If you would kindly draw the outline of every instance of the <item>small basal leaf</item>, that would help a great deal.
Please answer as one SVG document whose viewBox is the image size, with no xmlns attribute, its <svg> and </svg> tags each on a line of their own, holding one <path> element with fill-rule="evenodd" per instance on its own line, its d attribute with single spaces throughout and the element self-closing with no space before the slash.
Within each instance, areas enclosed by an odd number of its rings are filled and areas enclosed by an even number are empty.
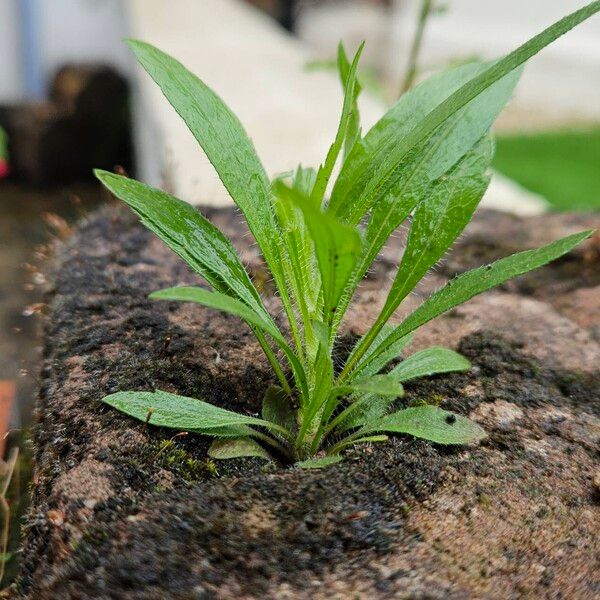
<svg viewBox="0 0 600 600">
<path fill-rule="evenodd" d="M 291 398 L 278 386 L 270 386 L 267 390 L 263 399 L 262 410 L 262 419 L 275 423 L 292 433 L 296 430 L 297 426 L 296 421 L 296 413 L 292 405 Z"/>
<path fill-rule="evenodd" d="M 208 455 L 213 458 L 219 460 L 230 459 L 244 457 L 253 457 L 262 458 L 268 460 L 272 460 L 271 456 L 261 445 L 251 438 L 240 438 L 236 439 L 218 439 L 214 440 L 208 450 Z"/>
<path fill-rule="evenodd" d="M 398 365 L 390 371 L 390 376 L 394 377 L 401 382 L 420 377 L 444 373 L 460 371 L 468 371 L 471 367 L 471 363 L 463 356 L 449 349 L 442 347 L 432 347 L 416 353 L 406 358 Z"/>
<path fill-rule="evenodd" d="M 322 469 L 342 461 L 344 457 L 337 455 L 333 455 L 331 456 L 327 456 L 316 458 L 306 460 L 295 463 L 295 467 L 296 466 L 302 469 Z"/>
<path fill-rule="evenodd" d="M 366 424 L 363 429 L 364 433 L 379 432 L 405 433 L 440 444 L 449 445 L 460 445 L 482 440 L 486 436 L 485 432 L 479 425 L 465 417 L 433 406 L 423 406 L 404 409 L 386 416 L 377 421 Z"/>
<path fill-rule="evenodd" d="M 138 420 L 157 426 L 167 427 L 184 431 L 206 432 L 211 434 L 221 428 L 244 425 L 254 425 L 268 428 L 272 428 L 273 424 L 263 420 L 224 409 L 200 400 L 161 391 L 149 392 L 128 391 L 114 393 L 103 398 L 103 402 Z"/>
<path fill-rule="evenodd" d="M 399 383 L 399 379 L 389 374 L 385 375 L 376 375 L 371 377 L 354 380 L 343 386 L 342 390 L 358 393 L 369 393 L 396 398 L 401 397 L 404 392 L 403 386 Z"/>
</svg>

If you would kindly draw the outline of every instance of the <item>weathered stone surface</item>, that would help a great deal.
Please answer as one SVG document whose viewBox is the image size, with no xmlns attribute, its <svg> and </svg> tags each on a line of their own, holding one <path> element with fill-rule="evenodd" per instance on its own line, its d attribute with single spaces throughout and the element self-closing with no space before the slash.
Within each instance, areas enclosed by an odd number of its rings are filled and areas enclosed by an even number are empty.
<svg viewBox="0 0 600 600">
<path fill-rule="evenodd" d="M 72 242 L 60 249 L 49 311 L 45 319 L 46 345 L 35 437 L 37 466 L 32 505 L 26 525 L 21 593 L 30 599 L 109 598 L 145 599 L 222 598 L 597 598 L 599 591 L 597 536 L 600 520 L 597 467 L 600 426 L 600 348 L 587 319 L 573 307 L 594 306 L 593 296 L 579 300 L 600 284 L 595 240 L 555 264 L 475 300 L 422 328 L 411 350 L 435 343 L 458 347 L 475 365 L 470 372 L 407 383 L 405 402 L 429 401 L 471 416 L 485 427 L 490 436 L 481 446 L 448 450 L 398 436 L 385 444 L 350 451 L 347 461 L 323 471 L 305 472 L 241 459 L 215 465 L 206 459 L 207 440 L 197 435 L 178 436 L 134 422 L 100 404 L 102 395 L 120 389 L 164 389 L 198 397 L 241 411 L 255 412 L 272 377 L 249 330 L 237 320 L 196 306 L 149 302 L 145 296 L 155 288 L 198 281 L 165 247 L 119 211 L 98 214 L 82 225 Z M 535 243 L 594 225 L 597 217 L 549 217 L 519 220 L 483 211 L 450 256 L 400 311 L 400 315 L 457 272 Z M 381 300 L 403 240 L 398 237 L 365 286 L 347 321 L 346 338 L 363 332 Z M 244 250 L 248 266 L 270 292 L 257 255 L 241 232 L 231 211 L 211 214 Z"/>
</svg>

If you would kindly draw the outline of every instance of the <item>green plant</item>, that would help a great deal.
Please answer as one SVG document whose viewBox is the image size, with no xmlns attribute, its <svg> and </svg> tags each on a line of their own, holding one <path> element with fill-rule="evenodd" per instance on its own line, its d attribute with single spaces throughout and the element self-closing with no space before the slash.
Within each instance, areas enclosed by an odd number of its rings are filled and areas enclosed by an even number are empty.
<svg viewBox="0 0 600 600">
<path fill-rule="evenodd" d="M 270 182 L 241 124 L 215 93 L 174 59 L 146 43 L 130 41 L 135 56 L 191 130 L 243 214 L 273 277 L 289 327 L 285 334 L 271 317 L 229 240 L 194 208 L 164 192 L 119 175 L 98 171 L 96 176 L 139 215 L 141 221 L 202 276 L 214 291 L 198 287 L 171 288 L 150 294 L 152 299 L 194 302 L 241 317 L 254 332 L 280 383 L 265 394 L 261 418 L 229 411 L 202 401 L 163 392 L 122 391 L 103 398 L 106 403 L 139 420 L 216 437 L 210 451 L 211 457 L 269 456 L 267 451 L 305 467 L 321 467 L 341 460 L 342 450 L 354 444 L 385 441 L 387 433 L 406 433 L 442 444 L 462 444 L 481 439 L 485 434 L 477 424 L 434 406 L 416 406 L 398 410 L 393 408 L 406 379 L 470 368 L 467 360 L 450 350 L 436 347 L 411 355 L 389 371 L 389 365 L 409 343 L 412 332 L 435 317 L 482 292 L 565 254 L 593 232 L 578 233 L 535 250 L 525 251 L 458 276 L 426 300 L 398 326 L 387 325 L 391 315 L 465 228 L 489 182 L 488 169 L 494 149 L 488 130 L 512 94 L 524 62 L 562 34 L 600 10 L 599 0 L 568 16 L 500 60 L 487 64 L 467 64 L 435 76 L 405 94 L 363 138 L 359 126 L 356 71 L 362 47 L 350 64 L 341 45 L 337 61 L 344 86 L 344 102 L 337 135 L 319 171 L 304 167 Z M 367 334 L 357 342 L 340 371 L 334 367 L 333 347 L 340 324 L 358 285 L 390 236 L 409 216 L 412 222 L 406 248 L 382 311 Z M 334 167 L 341 155 L 342 169 L 328 194 Z"/>
</svg>

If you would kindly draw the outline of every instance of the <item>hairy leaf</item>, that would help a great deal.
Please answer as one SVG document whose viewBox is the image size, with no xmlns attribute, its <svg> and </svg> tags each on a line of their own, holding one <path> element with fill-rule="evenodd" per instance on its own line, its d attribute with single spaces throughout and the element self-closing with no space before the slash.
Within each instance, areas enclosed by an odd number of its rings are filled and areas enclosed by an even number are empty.
<svg viewBox="0 0 600 600">
<path fill-rule="evenodd" d="M 140 64 L 158 85 L 169 102 L 184 121 L 204 151 L 230 195 L 243 212 L 251 230 L 270 266 L 276 268 L 274 262 L 277 258 L 276 244 L 277 232 L 272 205 L 269 181 L 252 143 L 238 119 L 215 92 L 174 58 L 149 44 L 131 39 L 129 44 Z"/>
<path fill-rule="evenodd" d="M 319 207 L 323 199 L 331 176 L 337 160 L 347 135 L 348 130 L 352 116 L 352 109 L 355 103 L 356 99 L 355 89 L 357 84 L 356 77 L 356 72 L 360 56 L 364 47 L 364 42 L 360 46 L 348 71 L 345 81 L 344 99 L 340 121 L 334 142 L 329 150 L 324 163 L 319 170 L 317 176 L 312 196 L 313 200 Z"/>
<path fill-rule="evenodd" d="M 482 139 L 458 164 L 449 174 L 442 177 L 430 190 L 426 199 L 419 204 L 414 214 L 406 247 L 399 268 L 380 318 L 385 322 L 403 300 L 415 287 L 433 265 L 439 260 L 468 224 L 489 183 L 490 177 L 488 170 L 493 154 L 493 142 L 489 139 Z"/>
<path fill-rule="evenodd" d="M 339 389 L 344 392 L 349 392 L 375 394 L 382 396 L 390 396 L 394 398 L 402 396 L 404 392 L 402 385 L 399 382 L 398 378 L 390 375 L 373 375 L 375 376 L 365 378 L 357 379 Z"/>
<path fill-rule="evenodd" d="M 296 466 L 303 469 L 322 469 L 342 461 L 344 457 L 337 455 L 332 455 L 330 456 L 324 456 L 319 458 L 315 458 L 309 459 L 302 461 L 296 463 Z"/>
<path fill-rule="evenodd" d="M 600 10 L 600 0 L 597 0 L 562 19 L 528 41 L 517 49 L 488 67 L 454 92 L 414 125 L 393 149 L 393 151 L 385 155 L 376 171 L 369 180 L 366 186 L 361 186 L 361 193 L 353 203 L 350 221 L 356 223 L 385 191 L 390 178 L 409 151 L 423 141 L 450 117 L 495 83 L 510 73 L 559 37 Z M 345 194 L 345 198 L 351 198 L 352 194 Z"/>
<path fill-rule="evenodd" d="M 244 457 L 253 457 L 262 458 L 268 460 L 272 460 L 270 455 L 261 445 L 251 438 L 226 439 L 218 439 L 214 440 L 208 450 L 208 455 L 215 459 L 220 460 Z"/>
<path fill-rule="evenodd" d="M 190 302 L 194 302 L 241 317 L 249 324 L 256 327 L 270 335 L 277 343 L 289 361 L 300 385 L 306 387 L 306 383 L 304 371 L 300 363 L 283 336 L 271 318 L 266 319 L 236 299 L 218 292 L 213 292 L 197 287 L 187 287 L 183 286 L 153 292 L 149 297 L 155 300 L 166 300 Z"/>
<path fill-rule="evenodd" d="M 355 143 L 360 137 L 360 116 L 358 104 L 358 97 L 362 91 L 362 87 L 357 77 L 354 87 L 354 92 L 344 142 L 344 150 L 343 157 L 346 158 Z M 343 43 L 341 41 L 338 46 L 337 61 L 337 67 L 339 76 L 343 87 L 345 88 L 351 71 L 352 66 L 348 59 Z"/>
<path fill-rule="evenodd" d="M 144 225 L 157 235 L 191 267 L 205 279 L 215 290 L 235 296 L 264 317 L 269 318 L 259 296 L 230 241 L 192 206 L 160 190 L 152 188 L 132 179 L 100 170 L 95 170 L 96 177 L 116 196 L 128 204 L 133 211 L 139 216 Z"/>
<path fill-rule="evenodd" d="M 127 391 L 114 393 L 103 398 L 104 402 L 141 421 L 154 425 L 195 432 L 207 432 L 214 436 L 222 428 L 226 429 L 233 426 L 254 425 L 273 429 L 273 424 L 263 420 L 224 409 L 200 400 L 162 391 L 148 392 Z"/>
<path fill-rule="evenodd" d="M 416 353 L 408 357 L 390 371 L 390 376 L 395 377 L 398 381 L 403 382 L 412 379 L 437 374 L 460 371 L 468 371 L 471 367 L 471 363 L 463 356 L 447 348 L 441 347 L 431 347 Z"/>
<path fill-rule="evenodd" d="M 365 394 L 352 402 L 344 410 L 331 424 L 330 429 L 334 429 L 338 431 L 345 431 L 359 427 L 364 425 L 386 415 L 395 401 L 396 397 L 382 396 L 375 394 Z"/>
<path fill-rule="evenodd" d="M 467 272 L 455 278 L 439 291 L 433 294 L 388 335 L 370 355 L 377 356 L 384 352 L 393 344 L 432 319 L 479 294 L 499 285 L 512 278 L 537 268 L 565 254 L 594 233 L 592 230 L 568 236 L 540 248 L 520 252 L 492 263 Z"/>
<path fill-rule="evenodd" d="M 379 431 L 408 434 L 440 444 L 465 444 L 482 440 L 486 435 L 484 430 L 474 422 L 464 417 L 433 406 L 425 406 L 404 409 L 386 416 L 374 422 L 369 423 L 362 429 L 364 433 Z"/>
</svg>

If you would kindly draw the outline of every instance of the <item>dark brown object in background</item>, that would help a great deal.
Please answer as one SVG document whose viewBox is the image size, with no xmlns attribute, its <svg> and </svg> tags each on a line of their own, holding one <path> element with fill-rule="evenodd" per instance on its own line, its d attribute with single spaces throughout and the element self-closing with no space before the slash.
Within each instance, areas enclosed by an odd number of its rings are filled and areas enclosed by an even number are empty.
<svg viewBox="0 0 600 600">
<path fill-rule="evenodd" d="M 23 104 L 11 107 L 0 108 L 0 123 L 6 130 L 9 137 L 11 164 L 14 179 L 39 185 L 60 184 L 89 180 L 93 177 L 92 169 L 97 167 L 112 170 L 116 164 L 123 165 L 128 173 L 134 173 L 129 100 L 129 87 L 127 81 L 112 68 L 95 65 L 90 66 L 68 65 L 59 70 L 51 85 L 51 102 Z"/>
</svg>

